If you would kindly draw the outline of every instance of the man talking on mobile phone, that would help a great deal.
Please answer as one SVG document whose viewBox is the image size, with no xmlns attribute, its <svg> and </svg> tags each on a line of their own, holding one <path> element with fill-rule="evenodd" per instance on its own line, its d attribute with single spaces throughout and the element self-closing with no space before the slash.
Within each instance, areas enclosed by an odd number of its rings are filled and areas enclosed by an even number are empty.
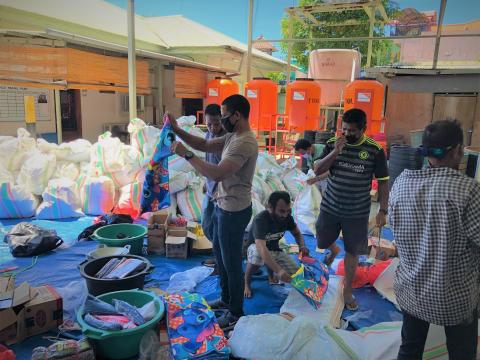
<svg viewBox="0 0 480 360">
<path fill-rule="evenodd" d="M 316 225 L 318 248 L 330 250 L 324 261 L 329 267 L 340 251 L 335 242 L 342 230 L 345 252 L 345 271 L 344 294 L 345 308 L 354 311 L 358 309 L 358 305 L 352 293 L 352 283 L 358 263 L 358 256 L 366 251 L 368 243 L 368 229 L 371 200 L 370 192 L 373 176 L 378 180 L 378 188 L 380 208 L 376 218 L 376 224 L 380 227 L 385 226 L 388 206 L 388 170 L 385 152 L 379 144 L 364 134 L 366 129 L 366 113 L 360 109 L 350 109 L 343 114 L 342 123 L 342 135 L 328 140 L 320 159 L 315 162 L 314 169 L 317 175 L 330 171 L 328 182 L 321 204 L 321 210 Z"/>
</svg>

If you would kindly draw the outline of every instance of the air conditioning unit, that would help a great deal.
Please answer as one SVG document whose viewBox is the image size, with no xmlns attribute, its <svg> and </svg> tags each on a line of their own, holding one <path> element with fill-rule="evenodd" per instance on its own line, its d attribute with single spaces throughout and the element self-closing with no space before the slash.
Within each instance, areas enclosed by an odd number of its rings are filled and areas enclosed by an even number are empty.
<svg viewBox="0 0 480 360">
<path fill-rule="evenodd" d="M 146 111 L 145 110 L 145 97 L 142 95 L 137 95 L 136 97 L 137 111 L 142 112 Z M 129 95 L 123 95 L 122 98 L 122 111 L 125 112 L 129 112 Z"/>
</svg>

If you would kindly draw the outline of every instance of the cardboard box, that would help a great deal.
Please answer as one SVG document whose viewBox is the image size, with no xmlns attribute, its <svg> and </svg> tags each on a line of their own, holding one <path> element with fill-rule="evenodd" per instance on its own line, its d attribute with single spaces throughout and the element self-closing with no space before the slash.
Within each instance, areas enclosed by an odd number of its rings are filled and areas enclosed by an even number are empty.
<svg viewBox="0 0 480 360">
<path fill-rule="evenodd" d="M 189 231 L 187 227 L 177 227 L 169 226 L 168 231 L 167 237 L 165 242 L 166 246 L 166 257 L 187 258 L 191 250 L 192 245 L 193 241 L 197 240 L 197 236 L 193 233 Z"/>
<path fill-rule="evenodd" d="M 168 223 L 170 218 L 169 209 L 164 209 L 153 213 L 151 217 L 147 220 L 147 228 L 148 252 L 157 254 L 162 255 L 165 253 L 165 242 L 167 234 Z"/>
<path fill-rule="evenodd" d="M 157 228 L 160 226 L 166 226 L 168 225 L 168 221 L 170 217 L 169 210 L 167 209 L 163 209 L 161 210 L 153 213 L 147 221 L 147 225 L 148 229 Z"/>
<path fill-rule="evenodd" d="M 56 328 L 63 323 L 63 306 L 62 299 L 52 286 L 46 285 L 34 288 L 30 287 L 28 283 L 23 283 L 14 289 L 12 288 L 13 278 L 6 278 L 0 278 L 0 341 L 9 345 L 23 341 L 25 338 L 43 333 Z"/>
</svg>

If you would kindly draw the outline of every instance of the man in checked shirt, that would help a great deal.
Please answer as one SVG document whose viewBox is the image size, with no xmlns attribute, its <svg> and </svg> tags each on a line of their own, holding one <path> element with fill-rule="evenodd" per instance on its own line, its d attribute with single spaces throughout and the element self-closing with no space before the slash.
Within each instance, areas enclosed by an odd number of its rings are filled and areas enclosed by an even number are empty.
<svg viewBox="0 0 480 360">
<path fill-rule="evenodd" d="M 445 326 L 449 359 L 475 359 L 476 355 L 478 331 L 478 309 L 480 297 L 480 187 L 478 182 L 456 171 L 463 156 L 463 131 L 457 122 L 446 120 L 432 123 L 424 131 L 421 150 L 428 159 L 430 167 L 420 170 L 405 170 L 396 180 L 391 191 L 389 205 L 389 221 L 397 244 L 400 261 L 394 284 L 397 301 L 403 312 L 402 342 L 397 359 L 421 359 L 430 323 Z"/>
</svg>

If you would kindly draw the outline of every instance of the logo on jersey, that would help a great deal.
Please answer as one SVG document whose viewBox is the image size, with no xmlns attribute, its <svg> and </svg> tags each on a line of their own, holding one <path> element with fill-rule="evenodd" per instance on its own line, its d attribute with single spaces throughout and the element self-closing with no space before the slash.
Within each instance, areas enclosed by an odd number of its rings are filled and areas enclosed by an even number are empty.
<svg viewBox="0 0 480 360">
<path fill-rule="evenodd" d="M 369 155 L 369 153 L 367 151 L 363 150 L 359 152 L 359 157 L 361 160 L 365 160 L 368 159 Z"/>
</svg>

